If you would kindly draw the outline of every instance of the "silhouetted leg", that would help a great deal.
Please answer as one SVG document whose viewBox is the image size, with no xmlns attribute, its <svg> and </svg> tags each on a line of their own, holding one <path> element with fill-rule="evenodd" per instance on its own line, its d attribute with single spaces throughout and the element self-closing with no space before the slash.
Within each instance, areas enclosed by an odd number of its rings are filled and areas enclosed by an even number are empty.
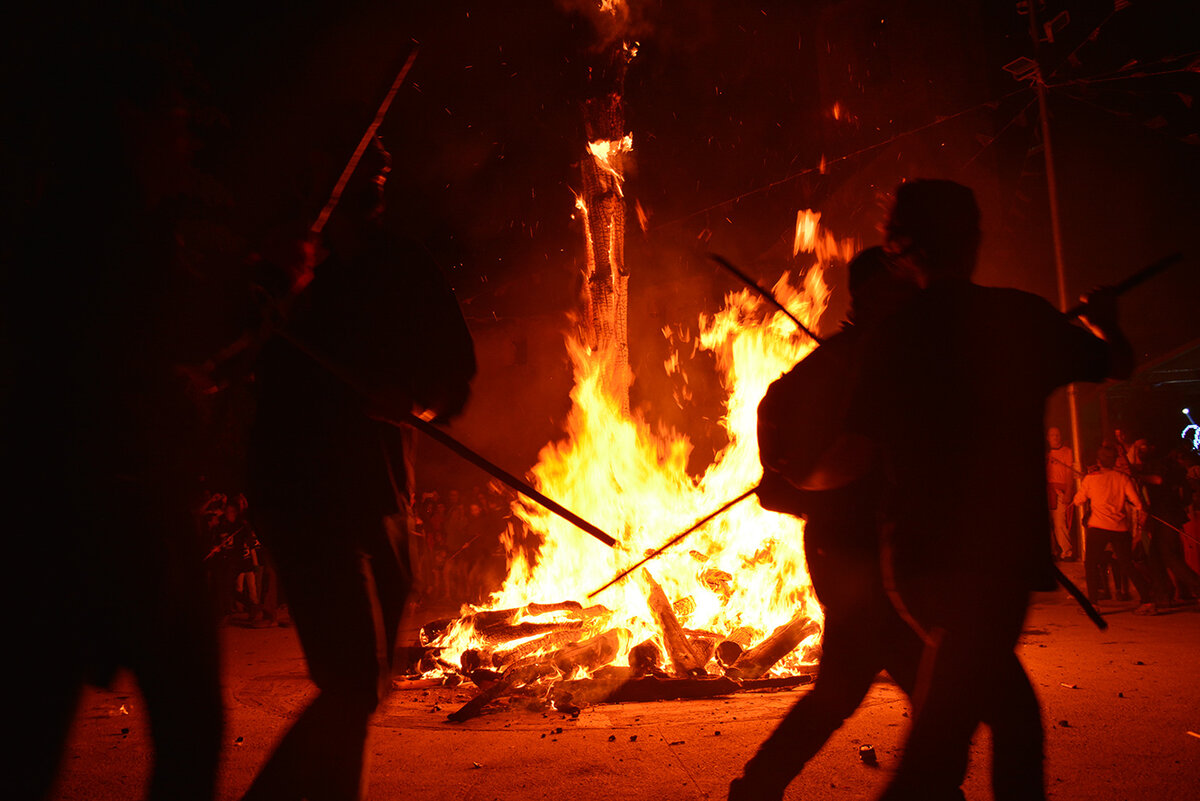
<svg viewBox="0 0 1200 801">
<path fill-rule="evenodd" d="M 154 743 L 154 766 L 148 797 L 156 801 L 171 801 L 175 799 L 210 799 L 214 797 L 216 772 L 223 728 L 223 708 L 219 680 L 215 627 L 203 596 L 196 595 L 194 609 L 181 609 L 176 605 L 169 607 L 174 614 L 161 616 L 150 629 L 146 645 L 132 661 L 131 667 L 145 701 Z"/>
<path fill-rule="evenodd" d="M 813 688 L 797 702 L 745 767 L 739 798 L 782 798 L 783 790 L 802 770 L 805 765 L 824 745 L 828 739 L 859 706 L 883 665 L 867 627 L 853 615 L 842 615 L 827 609 L 820 671 Z"/>
<path fill-rule="evenodd" d="M 1094 603 L 1098 601 L 1102 590 L 1107 589 L 1107 578 L 1103 569 L 1104 552 L 1109 540 L 1109 532 L 1088 526 L 1085 533 L 1086 539 L 1085 572 L 1088 598 Z"/>
<path fill-rule="evenodd" d="M 1121 565 L 1122 569 L 1126 574 L 1138 593 L 1142 603 L 1149 603 L 1154 601 L 1154 591 L 1150 581 L 1132 560 L 1132 535 L 1128 532 L 1112 532 L 1109 536 L 1115 562 Z"/>
<path fill-rule="evenodd" d="M 12 649 L 9 654 L 22 654 L 26 662 L 9 667 L 20 670 L 21 691 L 12 694 L 11 718 L 20 722 L 14 754 L 10 754 L 6 770 L 14 798 L 18 801 L 38 801 L 47 797 L 53 785 L 84 682 L 84 675 L 76 642 L 62 630 L 50 627 L 50 621 L 37 620 L 47 627 L 19 625 L 21 629 L 32 629 L 25 635 L 15 632 L 8 641 Z"/>
<path fill-rule="evenodd" d="M 1157 521 L 1153 521 L 1153 537 L 1151 548 L 1164 572 L 1168 572 L 1173 579 L 1177 590 L 1177 597 L 1181 599 L 1194 599 L 1200 596 L 1200 576 L 1186 562 L 1183 552 L 1182 542 L 1179 533 Z"/>
<path fill-rule="evenodd" d="M 982 719 L 1009 702 L 1021 686 L 1013 680 L 1013 650 L 1023 621 L 1027 596 L 995 576 L 951 576 L 941 587 L 925 586 L 911 595 L 910 611 L 938 623 L 927 626 L 927 643 L 914 698 L 913 724 L 898 773 L 881 796 L 888 801 L 899 799 L 936 799 L 962 797 L 959 785 L 974 730 Z"/>
<path fill-rule="evenodd" d="M 188 541 L 190 520 L 179 513 L 188 507 L 169 508 L 167 491 L 157 492 L 152 488 L 139 492 L 140 506 L 150 502 L 136 534 L 141 562 L 122 582 L 117 629 L 129 642 L 124 661 L 135 677 L 146 705 L 154 744 L 154 764 L 148 795 L 154 801 L 213 799 L 223 726 L 223 705 L 219 680 L 219 659 L 216 626 L 202 568 L 191 549 L 179 546 Z"/>
<path fill-rule="evenodd" d="M 995 801 L 1037 801 L 1045 798 L 1044 775 L 1044 736 L 1038 699 L 1024 669 L 1016 655 L 1012 653 L 1003 668 L 1001 692 L 996 695 L 1001 701 L 993 707 L 984 709 L 983 720 L 991 729 L 993 758 L 992 783 Z"/>
<path fill-rule="evenodd" d="M 354 521 L 327 516 L 325 521 L 299 520 L 289 514 L 291 527 L 269 541 L 313 680 L 321 692 L 284 737 L 245 795 L 246 800 L 307 798 L 311 801 L 347 801 L 360 798 L 365 788 L 365 742 L 369 720 L 390 685 L 390 646 L 395 637 L 394 625 L 402 608 L 406 585 L 395 578 L 404 572 L 381 542 L 389 542 L 380 520 Z M 275 527 L 261 526 L 264 537 Z"/>
</svg>

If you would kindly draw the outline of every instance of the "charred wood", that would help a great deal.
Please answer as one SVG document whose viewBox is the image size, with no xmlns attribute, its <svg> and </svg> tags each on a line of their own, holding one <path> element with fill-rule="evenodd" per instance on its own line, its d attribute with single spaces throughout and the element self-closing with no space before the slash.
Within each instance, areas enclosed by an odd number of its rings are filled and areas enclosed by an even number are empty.
<svg viewBox="0 0 1200 801">
<path fill-rule="evenodd" d="M 703 665 L 694 652 L 673 609 L 662 588 L 648 570 L 643 570 L 642 575 L 649 589 L 647 600 L 651 611 L 662 632 L 664 645 L 672 667 L 677 674 L 687 676 L 704 674 Z"/>
<path fill-rule="evenodd" d="M 662 652 L 653 640 L 646 640 L 630 649 L 629 656 L 629 665 L 637 675 L 645 675 L 651 673 L 661 673 Z"/>
<path fill-rule="evenodd" d="M 751 692 L 760 691 L 758 692 L 793 688 L 793 687 L 805 685 L 813 682 L 815 676 L 808 674 L 797 674 L 790 676 L 742 680 L 738 682 L 743 691 Z"/>
<path fill-rule="evenodd" d="M 716 659 L 722 666 L 727 668 L 733 665 L 742 655 L 753 637 L 753 631 L 747 627 L 737 627 L 728 636 L 717 645 L 715 652 Z"/>
<path fill-rule="evenodd" d="M 726 677 L 677 678 L 638 677 L 625 681 L 615 682 L 611 680 L 604 681 L 593 678 L 559 683 L 555 688 L 570 692 L 576 702 L 599 703 L 638 702 L 692 698 L 704 698 L 730 694 L 739 691 L 740 687 L 738 683 Z"/>
<path fill-rule="evenodd" d="M 612 629 L 598 636 L 559 650 L 547 659 L 566 676 L 579 668 L 590 669 L 602 666 L 612 661 L 619 654 L 623 642 L 628 640 L 631 635 L 626 629 Z"/>
<path fill-rule="evenodd" d="M 428 646 L 433 642 L 451 626 L 458 618 L 443 618 L 426 623 L 419 629 L 419 641 L 421 646 Z"/>
<path fill-rule="evenodd" d="M 479 637 L 487 648 L 516 640 L 554 632 L 567 631 L 578 632 L 583 626 L 583 620 L 568 620 L 568 621 L 544 623 L 526 622 L 515 624 L 498 624 L 490 626 L 486 629 L 476 631 Z"/>
<path fill-rule="evenodd" d="M 478 715 L 490 703 L 505 694 L 544 677 L 555 673 L 555 668 L 548 663 L 540 662 L 533 664 L 510 668 L 496 681 L 454 712 L 448 715 L 447 719 L 453 722 L 463 722 Z"/>
<path fill-rule="evenodd" d="M 716 647 L 718 642 L 716 638 L 706 637 L 690 637 L 689 640 L 692 651 L 696 656 L 701 666 L 707 665 L 713 656 Z"/>
<path fill-rule="evenodd" d="M 726 675 L 734 680 L 756 679 L 764 675 L 771 667 L 797 647 L 803 640 L 819 631 L 821 627 L 804 613 L 800 613 L 789 622 L 779 627 L 766 639 L 754 647 L 744 652 L 726 671 Z"/>
<path fill-rule="evenodd" d="M 519 644 L 505 650 L 492 652 L 491 657 L 492 665 L 497 668 L 503 668 L 541 652 L 548 652 L 561 647 L 578 639 L 579 629 L 565 629 L 552 632 L 542 637 Z"/>
</svg>

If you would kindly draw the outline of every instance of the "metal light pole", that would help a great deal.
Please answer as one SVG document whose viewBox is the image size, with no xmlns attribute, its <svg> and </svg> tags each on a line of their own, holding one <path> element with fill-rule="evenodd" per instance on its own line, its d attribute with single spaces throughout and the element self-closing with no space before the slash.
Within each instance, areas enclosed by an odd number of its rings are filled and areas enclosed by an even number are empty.
<svg viewBox="0 0 1200 801">
<path fill-rule="evenodd" d="M 1040 57 L 1041 37 L 1037 14 L 1037 0 L 1025 0 L 1017 5 L 1019 11 L 1023 5 L 1027 11 L 1036 67 L 1032 77 L 1038 103 L 1052 232 L 1059 310 L 1065 313 L 1072 306 L 1067 291 L 1056 174 L 1054 165 L 1051 133 L 1046 90 Z M 1074 383 L 1066 386 L 1073 455 L 1072 459 L 1076 477 L 1081 469 L 1080 433 L 1077 388 Z M 1079 553 L 1084 554 L 1086 546 L 1081 535 Z"/>
</svg>

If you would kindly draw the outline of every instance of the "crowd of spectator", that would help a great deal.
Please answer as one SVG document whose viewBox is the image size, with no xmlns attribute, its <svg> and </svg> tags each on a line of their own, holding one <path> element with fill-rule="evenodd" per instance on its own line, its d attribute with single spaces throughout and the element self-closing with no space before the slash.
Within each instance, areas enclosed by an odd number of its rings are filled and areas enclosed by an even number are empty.
<svg viewBox="0 0 1200 801">
<path fill-rule="evenodd" d="M 1134 614 L 1151 615 L 1171 606 L 1196 604 L 1200 598 L 1200 580 L 1197 541 L 1200 530 L 1200 462 L 1193 453 L 1177 448 L 1166 451 L 1147 439 L 1130 437 L 1119 429 L 1097 449 L 1094 461 L 1083 471 L 1078 489 L 1069 503 L 1080 511 L 1088 595 L 1093 602 L 1130 600 L 1131 583 L 1140 600 Z M 1053 429 L 1048 434 L 1047 477 L 1051 496 L 1055 546 L 1061 559 L 1071 559 L 1070 540 L 1062 537 L 1064 462 L 1069 463 L 1070 449 L 1062 446 Z"/>
<path fill-rule="evenodd" d="M 502 587 L 515 552 L 536 548 L 537 538 L 511 510 L 515 495 L 491 484 L 468 489 L 430 489 L 418 493 L 414 506 L 409 548 L 414 584 L 413 599 L 424 607 L 480 603 Z M 195 513 L 200 556 L 203 561 L 217 615 L 223 623 L 254 627 L 285 626 L 290 624 L 268 553 L 259 541 L 247 512 L 250 504 L 244 494 L 209 492 Z"/>
<path fill-rule="evenodd" d="M 203 559 L 211 593 L 220 620 L 224 623 L 235 623 L 260 627 L 287 625 L 286 617 L 281 616 L 276 577 L 267 556 L 246 514 L 249 504 L 244 494 L 209 493 L 197 513 L 198 536 L 204 548 Z"/>
<path fill-rule="evenodd" d="M 534 539 L 520 519 L 512 511 L 514 495 L 492 484 L 485 487 L 473 486 L 469 491 L 456 488 L 426 490 L 417 494 L 410 550 L 418 602 L 427 605 L 478 603 L 485 600 L 502 586 L 513 556 L 518 550 L 531 547 Z"/>
</svg>

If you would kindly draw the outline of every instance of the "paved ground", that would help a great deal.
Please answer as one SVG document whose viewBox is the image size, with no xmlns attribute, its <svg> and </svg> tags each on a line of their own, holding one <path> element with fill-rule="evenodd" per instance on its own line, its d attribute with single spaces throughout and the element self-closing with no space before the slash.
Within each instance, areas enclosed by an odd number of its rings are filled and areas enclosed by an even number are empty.
<svg viewBox="0 0 1200 801">
<path fill-rule="evenodd" d="M 577 719 L 511 705 L 459 726 L 444 717 L 469 697 L 465 690 L 405 690 L 392 695 L 372 730 L 371 799 L 723 799 L 728 782 L 802 690 L 738 695 L 713 700 L 602 705 L 586 708 Z M 1132 604 L 1104 605 L 1111 629 L 1099 633 L 1061 592 L 1038 597 L 1019 651 L 1041 696 L 1047 731 L 1047 772 L 1051 799 L 1180 800 L 1200 798 L 1200 736 L 1200 697 L 1200 613 L 1189 608 L 1149 619 L 1131 615 Z M 228 726 L 220 798 L 237 799 L 281 731 L 304 704 L 310 690 L 293 629 L 224 629 Z M 57 799 L 99 801 L 139 798 L 149 763 L 148 739 L 139 697 L 127 680 L 110 689 L 86 694 L 66 756 Z M 907 703 L 899 690 L 881 680 L 863 705 L 789 790 L 788 799 L 869 799 L 895 766 L 907 723 Z M 969 798 L 987 798 L 987 733 L 978 735 L 966 789 Z M 869 768 L 858 759 L 859 744 L 873 744 L 881 765 Z M 1067 566 L 1081 580 L 1079 565 Z"/>
</svg>

